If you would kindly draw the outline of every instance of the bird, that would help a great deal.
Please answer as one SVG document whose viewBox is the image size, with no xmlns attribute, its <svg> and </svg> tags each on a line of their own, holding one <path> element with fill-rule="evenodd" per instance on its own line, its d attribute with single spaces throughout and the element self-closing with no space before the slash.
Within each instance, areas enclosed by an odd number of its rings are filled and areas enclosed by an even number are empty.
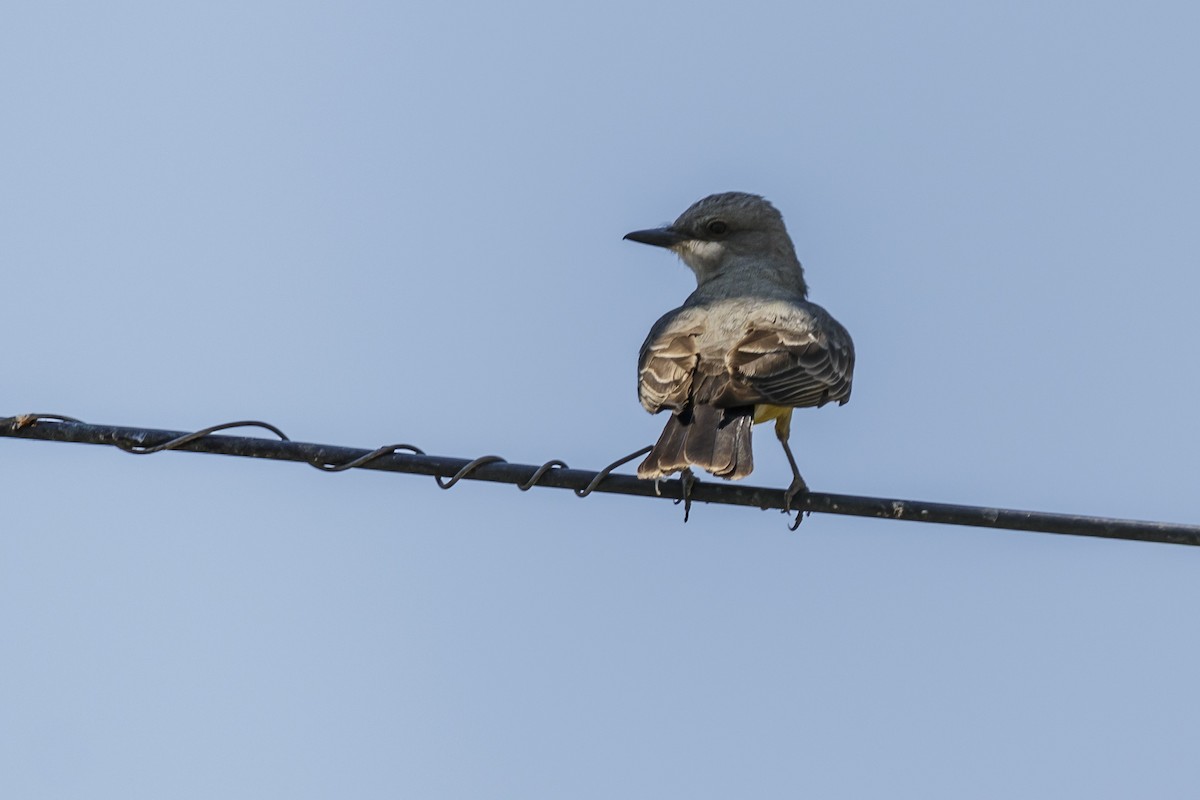
<svg viewBox="0 0 1200 800">
<path fill-rule="evenodd" d="M 809 491 L 789 444 L 793 409 L 846 403 L 851 395 L 855 354 L 851 334 L 823 308 L 809 301 L 804 271 L 779 211 L 762 196 L 741 192 L 712 194 L 694 203 L 668 226 L 630 232 L 623 239 L 673 250 L 694 273 L 698 285 L 681 306 L 668 312 L 653 325 L 638 355 L 638 393 L 641 404 L 649 413 L 671 412 L 660 437 L 637 470 L 638 477 L 658 481 L 679 471 L 689 481 L 693 465 L 718 477 L 733 480 L 746 477 L 752 470 L 751 426 L 771 420 L 794 476 L 785 494 L 785 512 L 798 494 Z"/>
</svg>

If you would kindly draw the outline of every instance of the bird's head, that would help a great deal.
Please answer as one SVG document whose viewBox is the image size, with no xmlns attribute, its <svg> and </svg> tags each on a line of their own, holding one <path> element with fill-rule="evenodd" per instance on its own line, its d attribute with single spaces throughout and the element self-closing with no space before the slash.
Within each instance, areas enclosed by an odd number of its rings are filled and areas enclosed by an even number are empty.
<svg viewBox="0 0 1200 800">
<path fill-rule="evenodd" d="M 739 192 L 728 192 L 708 196 L 692 205 L 671 224 L 660 228 L 635 231 L 625 235 L 624 239 L 671 249 L 694 271 L 700 284 L 718 275 L 730 264 L 772 263 L 781 266 L 799 266 L 781 215 L 773 205 L 761 196 Z"/>
</svg>

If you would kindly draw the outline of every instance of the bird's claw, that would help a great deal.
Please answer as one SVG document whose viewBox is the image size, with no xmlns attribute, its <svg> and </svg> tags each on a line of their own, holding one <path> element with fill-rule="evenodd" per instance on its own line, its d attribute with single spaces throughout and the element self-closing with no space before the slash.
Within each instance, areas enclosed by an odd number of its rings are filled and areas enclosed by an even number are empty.
<svg viewBox="0 0 1200 800">
<path fill-rule="evenodd" d="M 797 474 L 791 484 L 785 492 L 783 512 L 786 514 L 790 514 L 792 510 L 792 502 L 796 496 L 802 493 L 807 494 L 809 490 L 804 480 Z M 800 525 L 803 519 L 804 509 L 796 509 L 796 517 L 790 527 L 790 531 L 795 531 Z"/>
<path fill-rule="evenodd" d="M 680 474 L 681 495 L 676 504 L 682 502 L 684 506 L 684 522 L 688 522 L 692 500 L 691 494 L 693 486 L 699 481 L 690 468 L 684 468 Z"/>
</svg>

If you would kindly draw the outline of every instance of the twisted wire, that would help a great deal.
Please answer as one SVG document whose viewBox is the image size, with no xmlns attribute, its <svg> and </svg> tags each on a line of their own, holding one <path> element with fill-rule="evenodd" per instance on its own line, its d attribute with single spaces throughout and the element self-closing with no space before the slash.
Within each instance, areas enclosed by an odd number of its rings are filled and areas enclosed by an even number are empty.
<svg viewBox="0 0 1200 800">
<path fill-rule="evenodd" d="M 395 444 L 370 450 L 293 441 L 271 423 L 249 420 L 225 423 L 190 432 L 89 424 L 65 415 L 39 413 L 0 418 L 0 437 L 109 445 L 138 456 L 174 450 L 300 462 L 329 473 L 359 468 L 434 476 L 438 486 L 447 490 L 465 479 L 511 483 L 523 492 L 535 486 L 571 489 L 581 498 L 598 491 L 646 497 L 660 497 L 684 504 L 686 518 L 693 501 L 785 510 L 787 503 L 784 490 L 730 483 L 699 482 L 691 474 L 665 481 L 649 481 L 613 471 L 650 450 L 646 447 L 617 460 L 597 472 L 572 469 L 561 458 L 536 465 L 511 464 L 496 454 L 468 460 L 429 454 L 412 444 Z M 799 514 L 824 513 L 910 521 L 1200 546 L 1200 525 L 1147 521 L 825 493 L 811 491 L 795 497 L 789 506 Z M 218 435 L 223 431 L 249 427 L 271 432 L 277 439 Z"/>
</svg>

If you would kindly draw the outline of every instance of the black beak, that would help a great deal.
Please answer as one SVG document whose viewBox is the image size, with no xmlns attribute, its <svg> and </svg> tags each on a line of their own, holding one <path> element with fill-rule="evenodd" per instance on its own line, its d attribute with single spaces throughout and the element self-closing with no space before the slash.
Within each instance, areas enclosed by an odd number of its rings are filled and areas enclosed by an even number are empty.
<svg viewBox="0 0 1200 800">
<path fill-rule="evenodd" d="M 670 248 L 684 241 L 685 237 L 671 227 L 642 230 L 627 233 L 623 239 L 660 247 Z"/>
</svg>

